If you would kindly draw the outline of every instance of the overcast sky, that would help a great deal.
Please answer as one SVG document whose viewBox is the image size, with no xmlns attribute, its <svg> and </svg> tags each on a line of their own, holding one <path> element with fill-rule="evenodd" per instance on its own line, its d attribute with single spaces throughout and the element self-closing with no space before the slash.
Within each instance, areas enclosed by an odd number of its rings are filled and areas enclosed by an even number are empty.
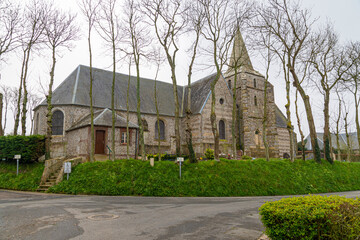
<svg viewBox="0 0 360 240">
<path fill-rule="evenodd" d="M 334 23 L 335 29 L 340 35 L 341 41 L 344 43 L 350 40 L 360 40 L 359 15 L 360 17 L 360 0 L 303 0 L 303 5 L 312 10 L 312 15 L 320 17 L 319 23 L 323 23 L 328 20 Z M 81 40 L 77 41 L 72 51 L 62 51 L 61 55 L 57 60 L 55 75 L 54 89 L 80 64 L 85 65 L 89 65 L 87 43 L 85 33 L 83 33 Z M 40 54 L 33 55 L 30 67 L 30 74 L 28 80 L 31 91 L 36 92 L 41 96 L 40 80 L 45 87 L 49 79 L 50 59 L 50 51 L 45 48 Z M 7 62 L 0 65 L 0 71 L 1 75 L 0 84 L 19 87 L 20 79 L 20 74 L 21 66 L 19 53 L 13 53 L 7 56 Z M 93 41 L 94 67 L 106 69 L 111 69 L 111 57 L 106 55 L 101 39 L 95 37 Z M 281 110 L 285 113 L 285 86 L 284 81 L 279 78 L 277 69 L 272 69 L 270 81 L 275 86 L 275 101 Z M 322 100 L 314 90 L 311 95 L 311 100 L 313 104 L 313 110 L 315 117 L 317 130 L 322 131 L 323 124 L 322 115 Z M 181 48 L 177 63 L 178 84 L 183 85 L 186 83 L 187 65 L 188 60 L 185 56 L 185 48 Z M 83 21 L 83 17 L 79 11 L 75 0 L 55 0 L 56 4 L 65 10 L 77 13 L 82 30 L 86 30 Z M 155 74 L 154 68 L 143 61 L 141 70 L 142 77 L 154 78 Z M 159 78 L 161 81 L 171 82 L 170 73 L 166 61 L 161 68 Z M 215 70 L 209 68 L 207 71 L 199 70 L 194 73 L 194 80 L 200 79 Z M 6 133 L 12 132 L 13 127 L 12 114 L 9 112 Z M 252 60 L 254 67 L 261 72 L 264 73 L 261 63 L 254 56 Z M 127 67 L 126 63 L 119 63 L 117 69 L 118 72 L 127 73 Z M 302 107 L 302 124 L 307 135 L 308 131 L 305 113 Z M 292 120 L 295 125 L 296 121 L 294 110 Z M 297 125 L 294 129 L 298 132 Z M 184 41 L 181 47 L 185 45 Z M 332 104 L 336 104 L 334 100 Z M 134 69 L 132 74 L 135 74 Z"/>
</svg>

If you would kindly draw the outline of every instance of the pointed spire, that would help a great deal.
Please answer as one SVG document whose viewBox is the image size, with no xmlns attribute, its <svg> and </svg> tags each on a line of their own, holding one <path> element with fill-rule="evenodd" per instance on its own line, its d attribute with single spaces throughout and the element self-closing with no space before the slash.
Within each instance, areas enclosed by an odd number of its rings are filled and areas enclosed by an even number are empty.
<svg viewBox="0 0 360 240">
<path fill-rule="evenodd" d="M 235 67 L 237 67 L 240 71 L 240 67 L 241 68 L 249 70 L 254 70 L 243 39 L 239 29 L 238 29 L 235 36 L 234 41 L 233 49 L 232 53 L 230 57 L 229 67 L 227 71 L 227 74 L 233 72 Z"/>
</svg>

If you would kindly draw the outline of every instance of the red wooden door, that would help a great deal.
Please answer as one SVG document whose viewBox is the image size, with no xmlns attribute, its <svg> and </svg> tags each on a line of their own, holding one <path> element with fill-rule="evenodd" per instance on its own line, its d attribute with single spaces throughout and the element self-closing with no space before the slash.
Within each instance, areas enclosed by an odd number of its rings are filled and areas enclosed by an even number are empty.
<svg viewBox="0 0 360 240">
<path fill-rule="evenodd" d="M 105 152 L 105 131 L 103 130 L 96 130 L 95 150 L 95 154 L 104 154 Z"/>
</svg>

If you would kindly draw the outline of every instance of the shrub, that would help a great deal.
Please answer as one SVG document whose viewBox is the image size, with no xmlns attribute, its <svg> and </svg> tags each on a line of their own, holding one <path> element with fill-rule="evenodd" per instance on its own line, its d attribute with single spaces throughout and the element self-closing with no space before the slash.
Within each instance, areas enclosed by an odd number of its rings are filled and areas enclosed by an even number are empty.
<svg viewBox="0 0 360 240">
<path fill-rule="evenodd" d="M 355 239 L 353 238 L 342 238 L 348 234 L 358 234 L 360 231 L 360 218 L 359 211 L 360 201 L 343 197 L 333 196 L 328 197 L 324 196 L 307 196 L 305 197 L 300 197 L 288 198 L 273 202 L 268 202 L 260 207 L 261 220 L 266 228 L 266 234 L 272 239 Z M 344 223 L 346 223 L 346 232 L 342 228 Z M 339 238 L 335 237 L 340 236 Z"/>
<path fill-rule="evenodd" d="M 214 150 L 209 148 L 206 149 L 204 154 L 207 159 L 214 159 Z"/>
<path fill-rule="evenodd" d="M 242 160 L 252 160 L 252 157 L 245 155 L 243 155 L 242 158 Z"/>
<path fill-rule="evenodd" d="M 36 161 L 40 156 L 44 155 L 45 151 L 45 137 L 41 135 L 33 135 L 31 136 L 0 136 L 0 159 L 6 159 L 7 162 L 14 161 L 14 155 L 20 154 L 21 156 L 20 163 L 27 163 Z"/>
</svg>

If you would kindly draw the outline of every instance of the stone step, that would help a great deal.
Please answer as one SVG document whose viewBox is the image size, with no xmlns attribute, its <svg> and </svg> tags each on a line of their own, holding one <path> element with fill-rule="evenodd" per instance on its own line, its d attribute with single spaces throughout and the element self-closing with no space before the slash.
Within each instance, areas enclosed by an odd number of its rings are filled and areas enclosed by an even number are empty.
<svg viewBox="0 0 360 240">
<path fill-rule="evenodd" d="M 46 183 L 40 185 L 40 187 L 48 187 L 48 188 L 53 186 L 55 184 L 51 183 L 46 182 Z"/>
</svg>

